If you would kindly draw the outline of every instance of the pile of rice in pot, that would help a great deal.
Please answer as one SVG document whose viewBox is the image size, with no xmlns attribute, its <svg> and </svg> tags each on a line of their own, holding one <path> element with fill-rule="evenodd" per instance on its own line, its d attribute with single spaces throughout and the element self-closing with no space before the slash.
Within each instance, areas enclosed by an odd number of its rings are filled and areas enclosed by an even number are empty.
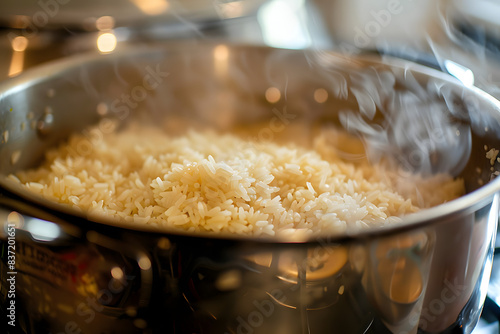
<svg viewBox="0 0 500 334">
<path fill-rule="evenodd" d="M 400 222 L 402 216 L 454 199 L 464 193 L 463 182 L 442 174 L 425 179 L 417 176 L 410 180 L 406 175 L 364 162 L 355 164 L 343 161 L 339 158 L 323 133 L 319 134 L 310 148 L 290 144 L 266 143 L 244 139 L 233 134 L 219 134 L 212 132 L 190 132 L 183 136 L 172 137 L 161 131 L 141 126 L 137 126 L 107 134 L 89 150 L 81 153 L 83 134 L 73 134 L 67 143 L 47 153 L 45 162 L 36 169 L 22 172 L 9 177 L 48 199 L 84 210 L 91 214 L 110 216 L 129 222 L 176 228 L 192 232 L 203 231 L 263 236 L 289 235 L 299 231 L 309 233 L 337 233 Z"/>
</svg>

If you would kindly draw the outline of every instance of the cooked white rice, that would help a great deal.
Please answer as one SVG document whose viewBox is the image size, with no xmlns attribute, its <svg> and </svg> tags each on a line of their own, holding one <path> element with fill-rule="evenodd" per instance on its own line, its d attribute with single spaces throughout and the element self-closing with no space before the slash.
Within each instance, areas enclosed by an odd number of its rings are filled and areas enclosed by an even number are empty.
<svg viewBox="0 0 500 334">
<path fill-rule="evenodd" d="M 67 144 L 49 152 L 44 163 L 37 169 L 19 173 L 11 178 L 21 182 L 29 189 L 49 199 L 96 214 L 104 214 L 130 222 L 172 227 L 190 231 L 207 231 L 259 235 L 288 235 L 297 231 L 312 233 L 340 233 L 348 230 L 388 224 L 400 221 L 401 216 L 456 198 L 464 193 L 463 181 L 442 175 L 427 179 L 413 177 L 394 171 L 390 172 L 364 163 L 353 164 L 341 161 L 325 136 L 327 132 L 316 138 L 314 147 L 309 149 L 300 146 L 252 142 L 233 135 L 208 132 L 191 132 L 181 137 L 170 137 L 162 132 L 143 127 L 136 127 L 126 130 L 89 138 L 92 131 L 73 135 Z"/>
</svg>

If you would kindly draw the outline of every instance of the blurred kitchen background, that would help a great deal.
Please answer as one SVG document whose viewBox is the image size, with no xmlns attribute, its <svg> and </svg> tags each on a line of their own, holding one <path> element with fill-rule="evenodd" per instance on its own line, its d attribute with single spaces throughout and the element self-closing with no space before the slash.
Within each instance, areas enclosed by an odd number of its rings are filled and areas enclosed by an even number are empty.
<svg viewBox="0 0 500 334">
<path fill-rule="evenodd" d="M 0 2 L 0 24 L 4 38 L 0 38 L 0 79 L 16 75 L 27 68 L 49 60 L 84 52 L 111 52 L 125 44 L 158 40 L 185 38 L 208 39 L 298 49 L 304 48 L 333 49 L 350 54 L 375 50 L 436 65 L 446 69 L 446 59 L 471 68 L 475 84 L 496 96 L 500 97 L 500 8 L 500 2 L 496 0 L 265 0 L 86 0 L 9 0 Z"/>
<path fill-rule="evenodd" d="M 7 80 L 34 66 L 53 60 L 87 52 L 110 53 L 126 46 L 179 39 L 217 40 L 223 43 L 241 43 L 295 49 L 334 50 L 349 54 L 377 52 L 416 61 L 448 72 L 467 84 L 474 84 L 500 99 L 500 0 L 266 0 L 38 0 L 1 0 L 0 8 L 0 80 Z M 494 270 L 483 318 L 474 333 L 499 333 L 500 303 L 500 261 L 498 270 Z"/>
</svg>

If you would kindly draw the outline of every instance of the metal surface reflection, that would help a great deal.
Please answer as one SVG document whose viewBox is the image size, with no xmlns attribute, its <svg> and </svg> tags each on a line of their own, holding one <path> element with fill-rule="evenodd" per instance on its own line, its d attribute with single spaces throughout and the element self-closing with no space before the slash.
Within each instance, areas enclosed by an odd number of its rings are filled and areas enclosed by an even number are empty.
<svg viewBox="0 0 500 334">
<path fill-rule="evenodd" d="M 474 73 L 468 68 L 464 66 L 450 60 L 445 60 L 444 62 L 444 66 L 448 72 L 462 82 L 464 85 L 469 87 L 474 85 Z"/>
<path fill-rule="evenodd" d="M 227 76 L 228 66 L 228 62 L 229 56 L 230 56 L 228 47 L 225 45 L 221 44 L 216 46 L 213 51 L 213 55 L 215 72 L 220 76 L 223 77 L 223 76 Z"/>
<path fill-rule="evenodd" d="M 309 34 L 303 9 L 305 4 L 303 0 L 286 1 L 280 0 L 271 0 L 260 8 L 257 16 L 261 27 L 264 41 L 269 46 L 295 49 L 308 48 L 311 44 L 311 38 Z"/>
<path fill-rule="evenodd" d="M 158 15 L 164 13 L 169 7 L 169 2 L 165 0 L 131 0 L 132 3 L 139 9 L 144 13 L 148 15 Z"/>
<path fill-rule="evenodd" d="M 8 72 L 8 76 L 11 77 L 15 76 L 19 74 L 23 71 L 24 67 L 25 50 L 27 49 L 29 41 L 26 37 L 22 36 L 17 36 L 11 41 L 12 49 L 12 55 Z"/>
<path fill-rule="evenodd" d="M 115 50 L 115 49 L 117 45 L 117 39 L 115 35 L 113 33 L 107 32 L 108 33 L 103 33 L 98 36 L 97 40 L 97 44 L 98 50 L 102 53 L 109 53 Z"/>
<path fill-rule="evenodd" d="M 427 278 L 430 267 L 434 246 L 434 239 L 431 234 L 423 232 L 386 238 L 374 242 L 365 249 L 368 255 L 367 267 L 363 277 L 363 283 L 368 295 L 387 326 L 394 332 L 415 332 L 419 323 L 414 320 L 419 318 L 424 298 L 424 293 L 427 283 Z"/>
<path fill-rule="evenodd" d="M 30 233 L 33 239 L 40 241 L 51 241 L 57 239 L 61 234 L 60 226 L 55 223 L 35 218 L 31 218 L 26 221 L 24 229 Z"/>
</svg>

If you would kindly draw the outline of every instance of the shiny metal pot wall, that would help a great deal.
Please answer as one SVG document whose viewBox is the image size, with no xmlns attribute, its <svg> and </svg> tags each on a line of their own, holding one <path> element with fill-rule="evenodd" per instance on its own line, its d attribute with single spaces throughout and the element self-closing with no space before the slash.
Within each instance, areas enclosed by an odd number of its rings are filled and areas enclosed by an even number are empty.
<svg viewBox="0 0 500 334">
<path fill-rule="evenodd" d="M 27 332 L 143 333 L 152 332 L 209 333 L 397 333 L 471 331 L 479 317 L 489 276 L 498 215 L 498 180 L 494 179 L 498 162 L 485 156 L 488 149 L 500 147 L 500 106 L 494 99 L 472 87 L 466 87 L 449 75 L 407 62 L 370 56 L 347 58 L 328 52 L 283 50 L 201 43 L 174 43 L 166 46 L 140 47 L 105 56 L 86 56 L 57 62 L 26 73 L 0 86 L 0 169 L 1 177 L 0 218 L 4 226 L 2 240 L 2 291 L 9 291 L 9 276 L 15 270 L 16 318 L 17 330 Z M 370 159 L 384 155 L 400 163 L 407 170 L 425 173 L 446 171 L 464 179 L 468 194 L 453 201 L 405 218 L 403 224 L 303 239 L 269 239 L 196 234 L 127 224 L 86 215 L 32 195 L 5 178 L 9 173 L 36 165 L 49 147 L 61 142 L 71 133 L 96 124 L 95 131 L 84 133 L 87 139 L 81 143 L 82 152 L 99 144 L 112 119 L 151 121 L 177 133 L 183 124 L 225 130 L 239 125 L 260 124 L 263 138 L 275 137 L 299 124 L 314 126 L 329 124 L 343 127 L 368 141 Z M 418 115 L 404 133 L 416 132 L 419 136 L 405 141 L 394 134 L 401 130 L 398 115 Z M 445 115 L 448 123 L 429 124 L 429 115 Z M 8 249 L 15 242 L 15 268 L 10 268 Z M 9 312 L 10 295 L 2 293 L 2 312 Z M 433 158 L 427 161 L 414 159 L 425 151 Z M 383 129 L 378 134 L 366 129 Z M 295 140 L 308 141 L 307 135 Z"/>
</svg>

